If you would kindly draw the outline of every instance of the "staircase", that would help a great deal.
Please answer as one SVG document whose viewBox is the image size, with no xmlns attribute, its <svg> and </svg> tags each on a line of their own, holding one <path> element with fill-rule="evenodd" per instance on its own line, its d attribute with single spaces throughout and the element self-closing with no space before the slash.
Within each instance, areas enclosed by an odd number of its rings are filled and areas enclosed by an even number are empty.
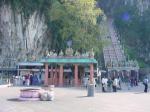
<svg viewBox="0 0 150 112">
<path fill-rule="evenodd" d="M 106 37 L 108 38 L 106 39 L 110 41 L 110 44 L 109 45 L 104 47 L 103 50 L 105 65 L 106 66 L 110 65 L 111 66 L 119 65 L 120 62 L 125 62 L 126 60 L 125 54 L 123 48 L 120 43 L 119 38 L 118 40 L 118 36 L 115 30 L 114 29 L 113 24 L 113 20 L 109 19 L 108 22 L 109 33 L 110 37 Z"/>
<path fill-rule="evenodd" d="M 137 78 L 138 80 L 139 78 L 139 72 L 138 74 L 139 69 L 138 62 L 135 60 L 126 60 L 126 58 L 125 54 L 124 49 L 121 44 L 118 37 L 120 37 L 117 34 L 115 29 L 113 25 L 113 20 L 111 19 L 109 19 L 107 23 L 108 24 L 109 36 L 105 38 L 104 39 L 108 41 L 109 43 L 110 41 L 109 45 L 103 47 L 103 53 L 104 57 L 105 67 L 107 69 L 108 73 L 108 75 L 113 75 L 114 77 L 114 75 L 118 76 L 118 74 L 121 76 L 131 76 L 131 75 Z"/>
</svg>

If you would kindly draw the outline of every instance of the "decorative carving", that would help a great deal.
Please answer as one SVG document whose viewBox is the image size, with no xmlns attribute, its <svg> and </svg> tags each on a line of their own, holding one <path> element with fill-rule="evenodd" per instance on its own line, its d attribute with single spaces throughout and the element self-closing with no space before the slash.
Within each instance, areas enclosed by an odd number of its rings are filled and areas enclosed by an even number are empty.
<svg viewBox="0 0 150 112">
<path fill-rule="evenodd" d="M 73 56 L 73 49 L 71 48 L 67 48 L 65 52 L 66 56 Z"/>
<path fill-rule="evenodd" d="M 95 52 L 94 54 L 93 47 L 89 52 L 89 56 L 90 58 L 94 58 Z"/>
<path fill-rule="evenodd" d="M 34 56 L 32 56 L 32 60 L 35 61 L 36 61 L 36 57 Z"/>
<path fill-rule="evenodd" d="M 78 56 L 86 57 L 89 58 L 87 57 L 92 58 L 94 58 L 94 52 L 92 48 L 90 51 L 82 54 L 82 56 L 77 50 L 74 55 L 75 56 L 79 57 Z M 54 51 L 48 51 L 48 50 L 45 52 L 47 57 L 57 57 L 57 53 Z M 73 50 L 72 48 L 67 48 L 65 51 L 65 55 L 68 56 L 73 56 L 74 51 Z M 64 56 L 64 54 L 62 50 L 61 50 L 58 55 L 59 56 Z"/>
<path fill-rule="evenodd" d="M 113 67 L 117 67 L 118 65 L 116 61 L 113 61 Z"/>
<path fill-rule="evenodd" d="M 49 57 L 49 51 L 47 49 L 45 53 L 47 57 L 48 55 Z"/>
<path fill-rule="evenodd" d="M 129 61 L 126 61 L 125 64 L 126 67 L 129 67 Z"/>
<path fill-rule="evenodd" d="M 122 66 L 122 62 L 120 60 L 118 63 L 118 67 L 121 67 Z"/>
<path fill-rule="evenodd" d="M 77 50 L 75 53 L 75 56 L 80 56 L 80 54 Z"/>
<path fill-rule="evenodd" d="M 89 56 L 89 52 L 85 52 L 87 53 L 83 53 L 82 56 L 83 57 L 88 57 Z"/>
<path fill-rule="evenodd" d="M 62 50 L 61 50 L 59 54 L 59 56 L 64 56 L 64 54 Z"/>
<path fill-rule="evenodd" d="M 132 59 L 130 62 L 130 66 L 134 67 L 134 61 Z"/>
<path fill-rule="evenodd" d="M 134 66 L 137 67 L 138 67 L 138 63 L 135 59 L 134 61 Z"/>
<path fill-rule="evenodd" d="M 107 67 L 112 67 L 112 62 L 110 61 L 106 63 Z"/>
<path fill-rule="evenodd" d="M 48 57 L 54 56 L 55 57 L 58 55 L 52 51 L 48 52 L 47 50 L 46 52 Z"/>
<path fill-rule="evenodd" d="M 53 53 L 52 57 L 53 56 L 56 57 L 57 55 L 57 53 Z"/>
</svg>

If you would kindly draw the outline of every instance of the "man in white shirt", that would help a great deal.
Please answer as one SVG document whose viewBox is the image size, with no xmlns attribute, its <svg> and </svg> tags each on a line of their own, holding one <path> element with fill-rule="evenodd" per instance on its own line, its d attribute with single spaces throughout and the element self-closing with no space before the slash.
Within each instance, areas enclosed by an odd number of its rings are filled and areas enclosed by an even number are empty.
<svg viewBox="0 0 150 112">
<path fill-rule="evenodd" d="M 108 79 L 104 77 L 103 79 L 102 77 L 102 91 L 105 92 L 107 91 L 107 85 Z"/>
<path fill-rule="evenodd" d="M 113 92 L 117 92 L 117 88 L 119 83 L 119 80 L 116 78 L 114 78 L 113 83 Z"/>
</svg>

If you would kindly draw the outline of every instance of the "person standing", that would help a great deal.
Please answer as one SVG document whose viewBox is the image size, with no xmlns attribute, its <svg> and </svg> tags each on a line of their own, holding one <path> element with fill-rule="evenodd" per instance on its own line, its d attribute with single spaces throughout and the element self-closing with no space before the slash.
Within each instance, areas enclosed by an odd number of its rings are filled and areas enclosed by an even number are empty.
<svg viewBox="0 0 150 112">
<path fill-rule="evenodd" d="M 86 87 L 87 89 L 88 83 L 88 77 L 84 77 L 83 79 L 83 83 L 84 87 Z"/>
<path fill-rule="evenodd" d="M 148 89 L 148 78 L 146 77 L 143 82 L 144 86 L 144 92 L 147 93 Z"/>
<path fill-rule="evenodd" d="M 23 86 L 25 85 L 25 76 L 24 75 L 22 76 Z"/>
<path fill-rule="evenodd" d="M 30 78 L 29 76 L 30 80 L 29 78 L 30 82 L 30 85 L 34 85 L 33 84 L 34 79 L 33 81 L 34 75 L 30 74 Z"/>
<path fill-rule="evenodd" d="M 129 77 L 127 80 L 127 85 L 129 91 L 131 88 L 131 81 Z"/>
<path fill-rule="evenodd" d="M 28 75 L 30 74 L 26 75 L 25 81 L 26 79 L 26 85 L 29 86 L 30 84 L 30 75 Z"/>
<path fill-rule="evenodd" d="M 93 83 L 95 87 L 97 86 L 96 79 L 97 78 L 93 78 Z"/>
<path fill-rule="evenodd" d="M 102 92 L 106 92 L 105 87 L 105 77 L 103 77 L 102 80 Z"/>
<path fill-rule="evenodd" d="M 107 87 L 108 82 L 108 78 L 106 76 L 105 78 L 104 83 L 105 86 L 104 87 L 106 93 L 108 88 Z"/>
<path fill-rule="evenodd" d="M 117 92 L 118 82 L 119 82 L 117 78 L 114 78 L 112 88 L 113 88 L 113 92 Z"/>
<path fill-rule="evenodd" d="M 108 87 L 108 92 L 111 92 L 112 82 L 111 78 L 108 78 L 107 85 L 108 86 L 107 89 Z"/>
<path fill-rule="evenodd" d="M 121 86 L 121 77 L 118 76 L 118 89 L 121 90 L 122 89 Z"/>
<path fill-rule="evenodd" d="M 106 92 L 107 90 L 107 83 L 108 79 L 105 77 L 103 78 L 102 79 L 102 92 Z"/>
</svg>

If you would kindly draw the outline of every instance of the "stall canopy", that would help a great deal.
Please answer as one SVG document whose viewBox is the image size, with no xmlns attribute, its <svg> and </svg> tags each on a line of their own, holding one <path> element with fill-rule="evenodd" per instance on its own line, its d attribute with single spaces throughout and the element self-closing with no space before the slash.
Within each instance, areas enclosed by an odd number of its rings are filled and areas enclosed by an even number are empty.
<svg viewBox="0 0 150 112">
<path fill-rule="evenodd" d="M 37 62 L 22 62 L 18 63 L 18 66 L 43 66 L 43 63 Z"/>
</svg>

